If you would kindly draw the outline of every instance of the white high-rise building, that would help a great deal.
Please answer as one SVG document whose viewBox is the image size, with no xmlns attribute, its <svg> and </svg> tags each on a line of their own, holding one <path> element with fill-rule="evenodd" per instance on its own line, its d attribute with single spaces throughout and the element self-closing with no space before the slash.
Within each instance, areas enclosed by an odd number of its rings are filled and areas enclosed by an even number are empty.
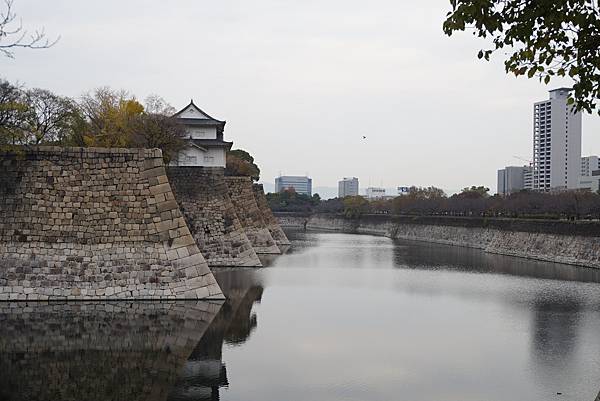
<svg viewBox="0 0 600 401">
<path fill-rule="evenodd" d="M 597 156 L 589 156 L 585 157 L 582 157 L 581 160 L 581 173 L 580 171 L 581 176 L 592 176 L 592 172 L 600 169 L 600 164 L 599 157 Z"/>
<path fill-rule="evenodd" d="M 549 100 L 534 103 L 533 156 L 533 189 L 543 191 L 578 188 L 581 168 L 581 113 L 572 111 L 572 106 L 567 104 L 568 95 L 571 89 L 566 87 L 549 91 Z"/>
<path fill-rule="evenodd" d="M 359 192 L 359 182 L 358 178 L 354 177 L 348 178 L 350 177 L 345 177 L 340 181 L 338 183 L 338 197 L 343 198 L 349 196 L 358 196 Z"/>
</svg>

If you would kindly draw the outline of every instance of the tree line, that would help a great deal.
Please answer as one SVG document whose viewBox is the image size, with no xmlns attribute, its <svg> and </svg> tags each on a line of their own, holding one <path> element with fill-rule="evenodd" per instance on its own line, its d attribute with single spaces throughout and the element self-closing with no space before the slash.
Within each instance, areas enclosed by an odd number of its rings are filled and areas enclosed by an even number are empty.
<svg viewBox="0 0 600 401">
<path fill-rule="evenodd" d="M 34 88 L 28 89 L 0 79 L 0 148 L 7 150 L 26 145 L 40 145 L 98 147 L 160 148 L 167 163 L 186 146 L 184 128 L 173 116 L 175 109 L 159 96 L 153 95 L 141 102 L 134 96 L 125 91 L 103 87 L 84 94 L 77 99 L 58 95 L 46 89 Z"/>
<path fill-rule="evenodd" d="M 488 188 L 481 186 L 471 186 L 449 197 L 439 187 L 410 187 L 408 194 L 390 199 L 381 199 L 369 200 L 361 196 L 353 196 L 323 200 L 317 197 L 318 201 L 310 197 L 290 194 L 288 190 L 278 194 L 267 194 L 274 211 L 322 213 L 340 213 L 350 218 L 355 218 L 365 214 L 388 214 L 426 216 L 462 216 L 557 219 L 600 219 L 600 195 L 589 191 L 564 191 L 551 193 L 529 191 L 525 190 L 505 196 L 495 195 L 490 197 Z"/>
<path fill-rule="evenodd" d="M 189 145 L 185 128 L 174 115 L 177 111 L 159 95 L 151 95 L 142 102 L 133 95 L 123 90 L 116 90 L 106 87 L 98 88 L 82 95 L 76 99 L 58 95 L 46 89 L 28 88 L 0 79 L 0 151 L 16 151 L 20 146 L 35 145 L 70 146 L 83 147 L 158 148 L 162 150 L 165 163 L 169 163 L 176 158 L 178 153 Z M 254 180 L 259 180 L 260 170 L 249 153 L 239 148 L 227 153 L 227 174 L 251 176 Z"/>
</svg>

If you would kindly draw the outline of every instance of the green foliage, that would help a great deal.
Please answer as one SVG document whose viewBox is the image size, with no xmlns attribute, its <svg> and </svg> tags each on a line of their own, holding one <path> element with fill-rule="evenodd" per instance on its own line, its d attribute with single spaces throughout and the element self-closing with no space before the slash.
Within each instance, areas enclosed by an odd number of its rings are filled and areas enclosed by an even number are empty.
<svg viewBox="0 0 600 401">
<path fill-rule="evenodd" d="M 430 213 L 438 208 L 446 198 L 445 192 L 441 189 L 433 186 L 427 187 L 418 187 L 412 186 L 409 190 L 408 194 L 403 196 L 399 196 L 393 199 L 392 204 L 392 210 L 398 214 L 407 213 L 426 214 Z"/>
<path fill-rule="evenodd" d="M 273 211 L 292 212 L 311 212 L 321 202 L 319 194 L 314 194 L 312 197 L 304 194 L 300 194 L 292 189 L 287 189 L 278 193 L 270 193 L 266 194 L 270 206 Z"/>
<path fill-rule="evenodd" d="M 444 32 L 449 36 L 456 31 L 472 30 L 474 35 L 490 39 L 492 47 L 478 51 L 478 58 L 488 60 L 494 52 L 500 51 L 507 55 L 505 62 L 506 72 L 519 76 L 536 77 L 547 85 L 555 77 L 569 77 L 574 80 L 573 91 L 569 100 L 576 108 L 590 113 L 596 110 L 600 114 L 598 103 L 600 96 L 600 12 L 598 0 L 562 0 L 540 1 L 504 0 L 450 0 L 452 7 L 443 25 Z"/>
<path fill-rule="evenodd" d="M 260 177 L 260 169 L 254 161 L 254 158 L 246 151 L 239 149 L 228 151 L 226 162 L 226 174 L 232 176 L 250 176 L 254 181 L 258 181 Z"/>
<path fill-rule="evenodd" d="M 0 147 L 5 148 L 9 146 L 17 145 L 22 143 L 24 139 L 23 131 L 26 124 L 29 108 L 24 93 L 21 88 L 8 82 L 8 81 L 0 79 Z"/>
<path fill-rule="evenodd" d="M 465 198 L 484 198 L 489 196 L 488 191 L 489 193 L 489 188 L 482 186 L 473 186 L 469 187 L 463 188 L 461 192 L 458 196 Z"/>
<path fill-rule="evenodd" d="M 344 215 L 349 218 L 357 218 L 364 214 L 368 211 L 368 207 L 369 203 L 364 197 L 360 196 L 348 196 L 343 199 L 344 211 Z"/>
</svg>

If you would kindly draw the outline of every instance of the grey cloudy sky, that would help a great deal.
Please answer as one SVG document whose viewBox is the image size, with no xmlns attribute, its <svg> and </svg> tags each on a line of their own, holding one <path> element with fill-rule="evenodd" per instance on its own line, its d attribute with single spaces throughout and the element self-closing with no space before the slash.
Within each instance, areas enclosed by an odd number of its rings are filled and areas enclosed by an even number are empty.
<svg viewBox="0 0 600 401">
<path fill-rule="evenodd" d="M 237 146 L 251 151 L 262 169 L 262 181 L 272 182 L 277 174 L 310 174 L 315 186 L 334 186 L 342 176 L 358 176 L 363 188 L 370 184 L 391 187 L 401 185 L 438 186 L 448 190 L 483 184 L 495 189 L 497 167 L 524 164 L 511 156 L 531 157 L 532 103 L 546 98 L 548 88 L 536 81 L 506 76 L 500 59 L 488 64 L 475 59 L 481 42 L 467 33 L 447 38 L 440 29 L 450 1 L 346 0 L 176 0 L 172 1 L 124 0 L 83 1 L 69 0 L 15 0 L 15 9 L 28 27 L 44 26 L 48 34 L 62 36 L 56 47 L 41 51 L 18 51 L 14 60 L 0 59 L 1 77 L 30 86 L 50 89 L 62 95 L 75 96 L 101 85 L 127 90 L 142 99 L 156 92 L 178 109 L 192 99 L 213 117 L 227 120 L 226 135 Z M 593 116 L 583 116 L 583 155 L 600 153 L 600 118 Z M 569 83 L 557 82 L 553 87 Z"/>
</svg>

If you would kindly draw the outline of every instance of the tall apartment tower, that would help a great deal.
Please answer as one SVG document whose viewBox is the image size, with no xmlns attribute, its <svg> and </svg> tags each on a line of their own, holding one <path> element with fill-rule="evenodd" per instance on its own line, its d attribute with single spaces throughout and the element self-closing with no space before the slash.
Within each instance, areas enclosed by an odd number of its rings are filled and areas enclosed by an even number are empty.
<svg viewBox="0 0 600 401">
<path fill-rule="evenodd" d="M 343 198 L 347 196 L 358 196 L 359 192 L 359 182 L 358 178 L 354 177 L 345 177 L 340 181 L 338 183 L 338 197 Z"/>
<path fill-rule="evenodd" d="M 581 113 L 571 111 L 571 105 L 566 105 L 570 88 L 560 88 L 549 91 L 549 100 L 534 103 L 533 156 L 533 190 L 545 191 L 578 188 L 581 168 Z"/>
</svg>

